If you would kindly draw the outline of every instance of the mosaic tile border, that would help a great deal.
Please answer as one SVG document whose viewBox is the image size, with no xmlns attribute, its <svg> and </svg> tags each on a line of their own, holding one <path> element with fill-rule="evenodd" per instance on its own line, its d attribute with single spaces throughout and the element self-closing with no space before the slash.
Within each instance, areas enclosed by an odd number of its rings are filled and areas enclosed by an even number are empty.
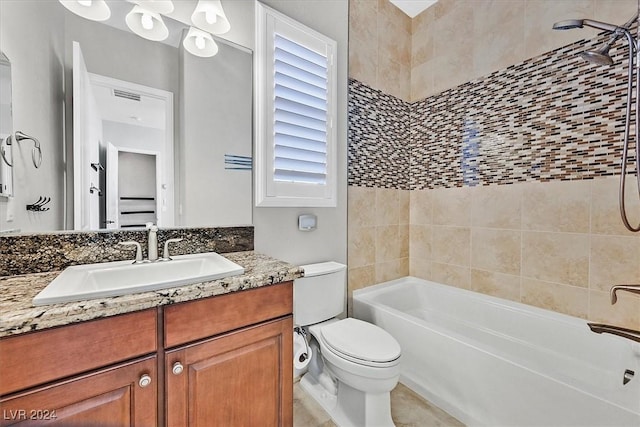
<svg viewBox="0 0 640 427">
<path fill-rule="evenodd" d="M 624 107 L 626 103 L 626 80 L 624 43 L 618 43 L 611 53 L 615 64 L 609 67 L 592 65 L 578 57 L 578 53 L 599 47 L 601 40 L 582 40 L 511 66 L 414 103 L 408 103 L 374 89 L 354 79 L 349 81 L 349 185 L 369 187 L 408 189 L 445 188 L 482 185 L 499 185 L 530 181 L 580 180 L 619 174 L 624 126 Z"/>
<path fill-rule="evenodd" d="M 6 236 L 0 237 L 0 276 L 7 276 L 60 270 L 72 265 L 133 259 L 135 255 L 135 248 L 119 246 L 119 242 L 133 240 L 141 243 L 144 258 L 147 251 L 147 232 L 143 230 L 135 231 L 121 231 L 84 232 L 68 232 Z M 159 249 L 169 238 L 182 238 L 183 241 L 173 244 L 170 251 L 174 255 L 208 252 L 225 253 L 254 250 L 254 227 L 242 227 L 185 228 L 159 229 L 158 234 Z"/>
</svg>

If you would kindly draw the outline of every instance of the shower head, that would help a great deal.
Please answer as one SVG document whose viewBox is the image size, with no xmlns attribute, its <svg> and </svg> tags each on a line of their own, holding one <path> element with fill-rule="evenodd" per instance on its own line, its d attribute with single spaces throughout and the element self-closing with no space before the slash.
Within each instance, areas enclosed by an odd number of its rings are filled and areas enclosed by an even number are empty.
<svg viewBox="0 0 640 427">
<path fill-rule="evenodd" d="M 613 61 L 609 54 L 609 50 L 611 46 L 611 43 L 616 40 L 612 40 L 604 44 L 596 50 L 590 51 L 586 51 L 579 54 L 581 58 L 589 62 L 600 65 L 612 65 Z"/>
<path fill-rule="evenodd" d="M 553 29 L 556 30 L 566 30 L 578 28 L 582 28 L 583 26 L 583 20 L 572 19 L 570 20 L 566 20 L 557 22 L 553 24 Z"/>
<path fill-rule="evenodd" d="M 606 31 L 614 32 L 618 30 L 622 30 L 623 28 L 618 26 L 598 21 L 587 19 L 571 19 L 554 23 L 552 28 L 555 30 L 566 30 L 578 28 L 582 28 L 586 26 Z"/>
</svg>

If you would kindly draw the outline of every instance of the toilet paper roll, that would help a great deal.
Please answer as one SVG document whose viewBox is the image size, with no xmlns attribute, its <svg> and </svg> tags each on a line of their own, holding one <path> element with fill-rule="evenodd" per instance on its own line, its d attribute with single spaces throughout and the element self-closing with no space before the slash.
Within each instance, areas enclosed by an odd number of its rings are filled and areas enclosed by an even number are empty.
<svg viewBox="0 0 640 427">
<path fill-rule="evenodd" d="M 293 350 L 294 368 L 297 370 L 301 370 L 307 367 L 310 361 L 312 356 L 312 352 L 310 347 L 308 347 L 303 336 L 295 332 L 294 331 L 293 338 L 294 343 Z"/>
</svg>

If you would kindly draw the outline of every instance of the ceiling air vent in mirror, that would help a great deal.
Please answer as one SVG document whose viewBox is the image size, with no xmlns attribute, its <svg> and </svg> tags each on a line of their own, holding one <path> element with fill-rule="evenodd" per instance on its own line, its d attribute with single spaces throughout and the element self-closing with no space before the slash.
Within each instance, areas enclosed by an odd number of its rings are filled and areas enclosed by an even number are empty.
<svg viewBox="0 0 640 427">
<path fill-rule="evenodd" d="M 123 98 L 136 101 L 141 101 L 141 95 L 139 94 L 134 93 L 126 91 L 115 89 L 113 89 L 113 92 L 114 96 Z"/>
</svg>

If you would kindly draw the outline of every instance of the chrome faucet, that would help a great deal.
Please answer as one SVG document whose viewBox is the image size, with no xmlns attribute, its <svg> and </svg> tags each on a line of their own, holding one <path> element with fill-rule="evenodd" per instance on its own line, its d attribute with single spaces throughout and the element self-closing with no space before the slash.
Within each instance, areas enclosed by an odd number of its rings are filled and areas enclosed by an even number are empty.
<svg viewBox="0 0 640 427">
<path fill-rule="evenodd" d="M 638 342 L 640 342 L 640 331 L 609 325 L 596 323 L 588 323 L 589 328 L 594 332 L 599 334 L 606 333 L 615 335 Z"/>
<path fill-rule="evenodd" d="M 148 259 L 150 262 L 154 262 L 158 260 L 158 244 L 157 235 L 158 227 L 150 222 L 145 225 L 148 231 Z"/>
<path fill-rule="evenodd" d="M 625 291 L 633 293 L 640 294 L 640 285 L 636 284 L 638 285 L 616 285 L 611 287 L 610 292 L 611 303 L 612 305 L 616 303 L 617 301 L 617 297 L 616 293 L 618 290 Z"/>
</svg>

